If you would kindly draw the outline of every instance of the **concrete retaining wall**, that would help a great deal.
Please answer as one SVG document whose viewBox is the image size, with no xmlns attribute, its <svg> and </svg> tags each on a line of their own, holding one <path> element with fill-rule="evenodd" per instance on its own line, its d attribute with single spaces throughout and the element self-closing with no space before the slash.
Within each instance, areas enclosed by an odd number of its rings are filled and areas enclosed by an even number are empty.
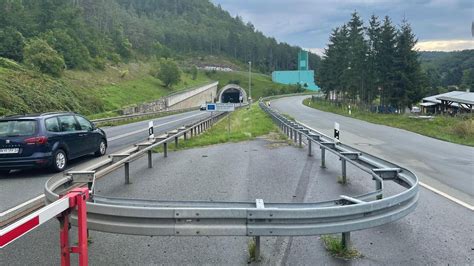
<svg viewBox="0 0 474 266">
<path fill-rule="evenodd" d="M 214 82 L 200 87 L 191 89 L 181 92 L 175 93 L 171 95 L 164 97 L 152 102 L 141 104 L 124 108 L 119 112 L 123 115 L 127 115 L 139 113 L 156 112 L 166 110 L 174 110 L 186 108 L 190 108 L 199 106 L 207 101 L 207 102 L 211 101 L 216 97 L 217 91 L 218 82 Z"/>
</svg>

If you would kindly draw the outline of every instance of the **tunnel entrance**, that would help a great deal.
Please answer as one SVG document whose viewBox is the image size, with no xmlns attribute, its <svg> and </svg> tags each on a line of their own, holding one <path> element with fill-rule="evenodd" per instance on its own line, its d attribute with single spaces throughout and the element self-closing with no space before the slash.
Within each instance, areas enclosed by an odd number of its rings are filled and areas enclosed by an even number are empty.
<svg viewBox="0 0 474 266">
<path fill-rule="evenodd" d="M 222 93 L 221 102 L 224 103 L 239 103 L 240 101 L 240 90 L 232 88 L 233 89 L 229 89 Z"/>
<path fill-rule="evenodd" d="M 239 86 L 235 84 L 228 84 L 220 90 L 217 100 L 222 103 L 240 103 L 241 98 L 244 104 L 245 103 L 247 102 L 247 95 L 244 89 Z"/>
</svg>

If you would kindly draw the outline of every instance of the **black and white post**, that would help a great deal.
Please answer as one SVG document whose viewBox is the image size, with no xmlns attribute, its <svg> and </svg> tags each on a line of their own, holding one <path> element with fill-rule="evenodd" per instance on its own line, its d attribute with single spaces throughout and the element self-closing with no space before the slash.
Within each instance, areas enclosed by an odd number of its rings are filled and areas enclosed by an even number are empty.
<svg viewBox="0 0 474 266">
<path fill-rule="evenodd" d="M 148 127 L 149 139 L 150 140 L 154 139 L 155 135 L 154 137 L 154 128 L 153 121 L 149 121 Z"/>
<path fill-rule="evenodd" d="M 340 138 L 340 128 L 339 123 L 335 122 L 334 125 L 334 137 L 338 142 Z"/>
</svg>

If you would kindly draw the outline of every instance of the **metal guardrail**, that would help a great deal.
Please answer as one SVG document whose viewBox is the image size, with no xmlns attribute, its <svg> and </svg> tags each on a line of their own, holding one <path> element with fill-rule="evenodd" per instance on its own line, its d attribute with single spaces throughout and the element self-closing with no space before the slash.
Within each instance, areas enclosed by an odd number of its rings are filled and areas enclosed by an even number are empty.
<svg viewBox="0 0 474 266">
<path fill-rule="evenodd" d="M 109 158 L 80 171 L 73 171 L 67 172 L 65 176 L 59 176 L 50 178 L 45 185 L 45 198 L 47 202 L 52 202 L 60 198 L 54 191 L 58 189 L 60 194 L 74 187 L 83 186 L 86 182 L 90 185 L 96 180 L 101 178 L 114 171 L 123 167 L 125 171 L 124 174 L 126 184 L 130 183 L 129 176 L 129 164 L 146 155 L 148 158 L 148 167 L 153 167 L 152 162 L 152 155 L 153 149 L 159 146 L 163 146 L 163 154 L 166 158 L 168 154 L 168 143 L 173 142 L 178 146 L 180 137 L 187 139 L 202 133 L 227 114 L 225 113 L 219 113 L 219 114 L 206 118 L 194 124 L 181 127 L 160 136 L 155 137 L 144 142 L 136 144 L 131 148 L 119 154 L 110 154 Z"/>
<path fill-rule="evenodd" d="M 351 231 L 366 229 L 395 221 L 407 215 L 416 208 L 418 197 L 418 180 L 415 174 L 404 168 L 338 142 L 310 128 L 289 120 L 260 101 L 261 108 L 269 114 L 282 131 L 297 143 L 302 144 L 304 137 L 308 142 L 308 155 L 312 156 L 312 144 L 320 145 L 321 153 L 321 166 L 325 168 L 325 155 L 327 150 L 340 158 L 344 183 L 346 176 L 346 163 L 350 163 L 368 174 L 374 181 L 374 191 L 356 196 L 341 195 L 337 200 L 311 203 L 268 203 L 258 198 L 253 202 L 165 201 L 112 198 L 96 195 L 87 204 L 89 229 L 113 233 L 139 235 L 184 236 L 255 236 L 260 244 L 259 236 L 292 236 L 315 235 L 334 233 L 343 233 L 343 241 L 348 245 Z M 87 182 L 91 182 L 94 174 L 97 179 L 123 166 L 128 172 L 126 164 L 142 156 L 155 147 L 169 142 L 192 129 L 188 128 L 152 143 L 140 144 L 135 148 L 135 153 L 127 155 L 115 162 L 111 159 L 112 164 L 94 166 L 94 171 L 89 173 L 89 178 L 81 180 L 81 176 L 88 173 L 72 173 L 66 177 L 49 179 L 45 186 L 45 194 L 48 201 L 52 202 L 58 198 L 61 190 L 77 183 L 83 185 Z M 383 183 L 393 180 L 407 189 L 396 195 L 383 197 Z M 198 124 L 205 125 L 211 121 L 207 119 Z M 257 253 L 259 248 L 257 243 Z"/>
</svg>

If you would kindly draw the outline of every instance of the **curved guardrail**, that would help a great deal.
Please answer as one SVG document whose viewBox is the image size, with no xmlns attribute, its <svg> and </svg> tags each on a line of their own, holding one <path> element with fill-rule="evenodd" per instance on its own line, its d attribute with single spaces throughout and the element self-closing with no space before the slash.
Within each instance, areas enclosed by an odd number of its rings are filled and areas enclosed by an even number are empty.
<svg viewBox="0 0 474 266">
<path fill-rule="evenodd" d="M 267 203 L 260 199 L 252 202 L 166 201 L 112 198 L 94 195 L 91 201 L 87 203 L 89 229 L 114 233 L 140 235 L 192 236 L 201 235 L 212 236 L 283 236 L 316 235 L 332 233 L 344 233 L 379 226 L 399 219 L 407 215 L 416 208 L 418 197 L 418 181 L 415 174 L 404 168 L 338 142 L 314 130 L 296 122 L 289 120 L 260 101 L 261 108 L 271 116 L 280 129 L 297 142 L 308 141 L 309 155 L 312 155 L 312 143 L 320 146 L 322 166 L 325 167 L 325 151 L 331 152 L 340 158 L 344 179 L 346 162 L 351 164 L 366 172 L 374 181 L 374 190 L 364 195 L 352 196 L 343 195 L 332 201 L 309 203 Z M 69 187 L 77 182 L 83 186 L 86 181 L 74 180 L 74 175 L 50 180 L 45 184 L 45 196 L 50 201 L 54 201 L 65 187 Z M 172 135 L 151 145 L 137 153 L 127 156 L 116 163 L 105 167 L 96 166 L 95 178 L 99 178 L 123 165 L 127 162 L 138 158 L 152 148 L 172 140 L 177 135 Z M 407 189 L 398 194 L 383 198 L 383 183 L 393 181 Z"/>
</svg>

